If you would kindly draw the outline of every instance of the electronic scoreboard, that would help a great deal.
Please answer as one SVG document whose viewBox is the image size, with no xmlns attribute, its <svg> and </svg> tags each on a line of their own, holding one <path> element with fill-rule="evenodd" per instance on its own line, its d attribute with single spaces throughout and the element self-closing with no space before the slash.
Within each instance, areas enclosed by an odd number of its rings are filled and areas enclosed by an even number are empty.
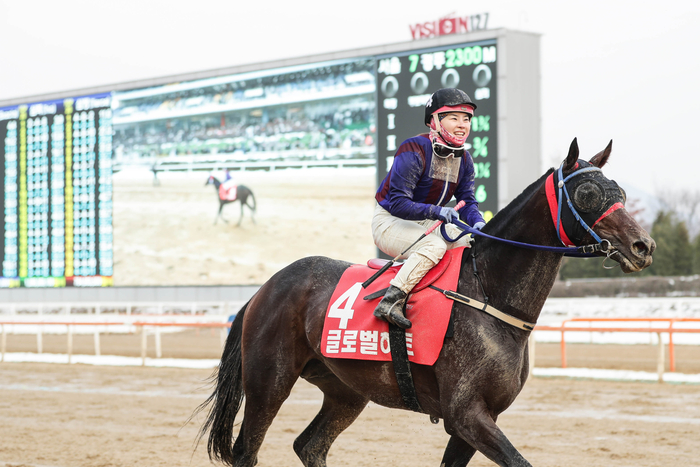
<svg viewBox="0 0 700 467">
<path fill-rule="evenodd" d="M 112 251 L 112 127 L 111 94 L 100 94 L 0 108 L 0 164 L 4 170 L 0 182 L 0 195 L 4 209 L 0 230 L 0 263 L 2 268 L 1 287 L 19 287 L 106 286 L 112 283 L 113 256 Z"/>
</svg>

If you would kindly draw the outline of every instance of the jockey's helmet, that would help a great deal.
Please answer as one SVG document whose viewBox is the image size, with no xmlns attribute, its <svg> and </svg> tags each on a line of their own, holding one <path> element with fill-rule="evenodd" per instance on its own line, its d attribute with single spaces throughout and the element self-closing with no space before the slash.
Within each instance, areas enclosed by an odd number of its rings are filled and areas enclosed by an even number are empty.
<svg viewBox="0 0 700 467">
<path fill-rule="evenodd" d="M 454 88 L 443 88 L 433 93 L 427 102 L 425 109 L 425 125 L 430 126 L 430 122 L 432 118 L 433 114 L 437 114 L 449 112 L 464 112 L 472 115 L 477 106 L 472 101 L 470 97 L 464 91 Z"/>
</svg>

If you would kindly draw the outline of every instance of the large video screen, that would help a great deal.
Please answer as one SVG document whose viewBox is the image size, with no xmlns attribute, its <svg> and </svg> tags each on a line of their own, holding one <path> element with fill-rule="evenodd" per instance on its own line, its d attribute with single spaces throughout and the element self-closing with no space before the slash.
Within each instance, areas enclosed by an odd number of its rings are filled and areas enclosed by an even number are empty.
<svg viewBox="0 0 700 467">
<path fill-rule="evenodd" d="M 4 235 L 1 287 L 232 285 L 258 285 L 298 258 L 324 256 L 359 264 L 377 255 L 370 231 L 376 187 L 390 165 L 394 147 L 406 138 L 427 131 L 422 122 L 423 108 L 431 92 L 443 87 L 458 87 L 468 92 L 479 106 L 468 142 L 477 165 L 477 195 L 487 220 L 496 209 L 496 130 L 495 40 L 384 56 L 358 57 L 254 71 L 95 95 L 0 108 L 0 156 L 5 175 L 0 180 L 5 209 L 0 227 Z"/>
<path fill-rule="evenodd" d="M 376 144 L 374 58 L 368 57 L 272 69 L 113 93 L 115 285 L 180 285 L 261 284 L 281 268 L 302 257 L 316 255 L 360 263 L 375 255 L 370 226 L 373 204 Z"/>
</svg>

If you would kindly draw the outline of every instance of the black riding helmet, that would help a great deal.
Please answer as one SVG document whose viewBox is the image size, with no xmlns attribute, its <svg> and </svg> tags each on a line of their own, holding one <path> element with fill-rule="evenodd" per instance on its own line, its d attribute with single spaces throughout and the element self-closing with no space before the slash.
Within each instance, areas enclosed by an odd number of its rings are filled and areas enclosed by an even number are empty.
<svg viewBox="0 0 700 467">
<path fill-rule="evenodd" d="M 425 123 L 428 127 L 433 114 L 434 113 L 443 107 L 447 107 L 463 105 L 467 105 L 471 107 L 475 110 L 477 107 L 472 101 L 470 97 L 463 91 L 455 88 L 443 88 L 433 93 L 426 104 L 425 111 Z"/>
</svg>

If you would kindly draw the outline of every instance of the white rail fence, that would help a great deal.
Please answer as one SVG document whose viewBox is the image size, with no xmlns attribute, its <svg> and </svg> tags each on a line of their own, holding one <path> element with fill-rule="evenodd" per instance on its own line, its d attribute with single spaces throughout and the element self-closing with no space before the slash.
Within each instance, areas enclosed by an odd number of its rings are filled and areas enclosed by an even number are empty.
<svg viewBox="0 0 700 467">
<path fill-rule="evenodd" d="M 43 338 L 45 334 L 65 334 L 68 357 L 67 363 L 71 363 L 73 351 L 73 335 L 78 334 L 93 334 L 95 356 L 101 356 L 101 334 L 109 333 L 122 334 L 141 334 L 141 354 L 144 364 L 147 350 L 147 336 L 154 335 L 156 358 L 162 358 L 161 334 L 180 331 L 186 328 L 219 328 L 221 344 L 225 343 L 229 322 L 229 317 L 235 315 L 244 303 L 223 301 L 213 302 L 191 302 L 100 302 L 8 303 L 0 304 L 0 362 L 4 361 L 7 350 L 7 334 L 35 334 L 37 342 L 37 353 L 43 353 Z"/>
</svg>

